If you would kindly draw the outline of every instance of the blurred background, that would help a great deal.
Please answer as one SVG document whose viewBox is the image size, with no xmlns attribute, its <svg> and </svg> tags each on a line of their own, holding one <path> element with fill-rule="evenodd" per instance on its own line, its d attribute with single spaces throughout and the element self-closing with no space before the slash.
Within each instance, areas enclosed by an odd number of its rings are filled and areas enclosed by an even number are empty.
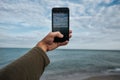
<svg viewBox="0 0 120 80">
<path fill-rule="evenodd" d="M 109 50 L 110 49 L 120 50 L 120 36 L 119 38 L 120 32 L 120 0 L 0 0 L 0 47 L 9 47 L 26 48 L 30 48 L 32 47 L 40 40 L 51 31 L 51 9 L 54 7 L 69 7 L 70 9 L 70 29 L 73 30 L 73 36 L 68 46 L 62 47 L 59 48 L 66 49 L 105 49 Z"/>
</svg>

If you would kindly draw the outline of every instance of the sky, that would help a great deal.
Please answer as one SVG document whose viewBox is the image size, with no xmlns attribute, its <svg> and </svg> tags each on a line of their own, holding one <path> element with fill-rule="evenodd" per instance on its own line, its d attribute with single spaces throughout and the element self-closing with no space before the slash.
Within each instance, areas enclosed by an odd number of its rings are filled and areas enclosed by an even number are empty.
<svg viewBox="0 0 120 80">
<path fill-rule="evenodd" d="M 12 47 L 19 48 L 17 47 L 24 48 L 31 48 L 35 46 L 37 42 L 44 38 L 50 31 L 51 33 L 51 11 L 53 7 L 69 7 L 70 11 L 70 29 L 73 31 L 72 36 L 67 46 L 60 47 L 60 48 L 65 49 L 99 49 L 120 50 L 120 0 L 0 0 L 0 47 Z"/>
</svg>

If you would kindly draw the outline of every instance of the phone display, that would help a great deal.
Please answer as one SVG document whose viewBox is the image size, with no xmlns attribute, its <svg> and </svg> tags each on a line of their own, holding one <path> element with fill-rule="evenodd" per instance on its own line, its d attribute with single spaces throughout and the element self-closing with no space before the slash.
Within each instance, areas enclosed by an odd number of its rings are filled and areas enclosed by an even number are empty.
<svg viewBox="0 0 120 80">
<path fill-rule="evenodd" d="M 69 40 L 69 9 L 67 8 L 53 8 L 52 11 L 52 30 L 53 32 L 58 31 L 64 35 L 64 37 L 62 38 L 57 38 L 57 37 L 53 40 L 56 42 L 65 42 L 63 41 Z"/>
</svg>

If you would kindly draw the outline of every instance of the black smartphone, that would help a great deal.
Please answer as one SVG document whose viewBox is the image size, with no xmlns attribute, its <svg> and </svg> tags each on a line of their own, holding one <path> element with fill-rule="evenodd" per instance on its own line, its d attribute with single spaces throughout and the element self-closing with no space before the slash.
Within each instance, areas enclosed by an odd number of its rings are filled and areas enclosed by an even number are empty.
<svg viewBox="0 0 120 80">
<path fill-rule="evenodd" d="M 52 32 L 58 31 L 62 34 L 65 36 L 62 38 L 55 37 L 54 42 L 63 42 L 67 40 L 69 41 L 69 8 L 65 7 L 55 7 L 57 8 L 53 8 L 52 11 Z"/>
</svg>

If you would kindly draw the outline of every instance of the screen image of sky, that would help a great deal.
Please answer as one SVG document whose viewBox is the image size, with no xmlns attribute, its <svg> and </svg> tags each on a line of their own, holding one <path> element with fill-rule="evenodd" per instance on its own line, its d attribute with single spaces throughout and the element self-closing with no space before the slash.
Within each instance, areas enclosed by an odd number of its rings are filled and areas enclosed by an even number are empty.
<svg viewBox="0 0 120 80">
<path fill-rule="evenodd" d="M 60 48 L 67 49 L 115 49 L 120 50 L 120 0 L 0 0 L 0 47 L 10 47 L 31 48 L 35 46 L 38 41 L 39 41 L 51 31 L 51 11 L 53 7 L 69 7 L 70 11 L 70 28 L 73 32 L 72 37 L 68 45 Z"/>
<path fill-rule="evenodd" d="M 68 26 L 68 14 L 66 13 L 53 13 L 53 27 L 59 27 L 62 28 L 60 27 L 64 28 L 63 27 L 67 28 Z"/>
</svg>

